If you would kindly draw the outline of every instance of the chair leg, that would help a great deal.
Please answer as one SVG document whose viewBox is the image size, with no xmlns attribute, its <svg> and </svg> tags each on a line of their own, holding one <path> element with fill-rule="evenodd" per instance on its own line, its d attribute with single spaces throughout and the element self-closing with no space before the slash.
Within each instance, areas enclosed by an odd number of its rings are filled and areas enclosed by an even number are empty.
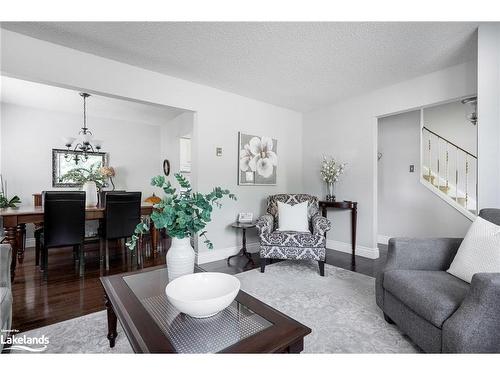
<svg viewBox="0 0 500 375">
<path fill-rule="evenodd" d="M 80 271 L 79 273 L 81 278 L 84 274 L 85 261 L 84 246 L 82 243 L 80 246 L 79 244 L 80 264 Z"/>
<path fill-rule="evenodd" d="M 267 261 L 267 259 L 262 257 L 260 259 L 260 272 L 263 273 L 265 272 L 265 268 Z"/>
<path fill-rule="evenodd" d="M 318 261 L 319 267 L 320 276 L 324 276 L 325 261 Z"/>
<path fill-rule="evenodd" d="M 35 234 L 34 232 L 35 238 L 35 262 L 36 266 L 39 266 L 40 264 L 40 248 L 41 244 L 40 241 L 40 236 L 41 234 L 39 230 L 35 230 Z"/>
<path fill-rule="evenodd" d="M 106 271 L 109 271 L 109 241 L 107 240 L 105 240 L 105 261 Z"/>
</svg>

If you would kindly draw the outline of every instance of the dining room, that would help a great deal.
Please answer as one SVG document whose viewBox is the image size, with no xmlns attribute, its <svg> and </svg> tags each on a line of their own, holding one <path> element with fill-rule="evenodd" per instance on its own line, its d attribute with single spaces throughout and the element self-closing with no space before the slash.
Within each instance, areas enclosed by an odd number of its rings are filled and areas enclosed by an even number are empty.
<svg viewBox="0 0 500 375">
<path fill-rule="evenodd" d="M 165 263 L 165 253 L 170 243 L 167 235 L 154 229 L 149 232 L 136 252 L 130 252 L 126 246 L 127 237 L 121 236 L 123 218 L 129 214 L 147 222 L 157 198 L 163 191 L 150 185 L 151 176 L 180 173 L 191 181 L 191 143 L 194 131 L 194 112 L 172 107 L 112 96 L 89 90 L 63 88 L 1 75 L 0 170 L 2 195 L 5 199 L 0 210 L 0 239 L 12 245 L 14 255 L 11 268 L 12 287 L 15 297 L 13 307 L 13 325 L 22 330 L 34 328 L 79 316 L 102 309 L 102 290 L 99 280 L 101 276 Z M 76 233 L 83 233 L 81 244 L 75 245 L 67 239 Z"/>
</svg>

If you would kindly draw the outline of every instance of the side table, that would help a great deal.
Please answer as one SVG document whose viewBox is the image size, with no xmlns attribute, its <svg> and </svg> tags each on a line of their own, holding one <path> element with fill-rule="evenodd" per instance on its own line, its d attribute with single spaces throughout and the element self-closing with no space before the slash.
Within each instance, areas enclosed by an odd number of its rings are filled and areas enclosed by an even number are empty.
<svg viewBox="0 0 500 375">
<path fill-rule="evenodd" d="M 242 247 L 238 253 L 232 256 L 228 257 L 227 262 L 228 265 L 230 265 L 230 259 L 234 257 L 241 256 L 245 256 L 248 260 L 250 263 L 255 264 L 250 253 L 247 252 L 246 243 L 246 230 L 257 226 L 253 222 L 247 223 L 236 222 L 231 225 L 234 228 L 243 230 L 242 231 Z"/>
</svg>

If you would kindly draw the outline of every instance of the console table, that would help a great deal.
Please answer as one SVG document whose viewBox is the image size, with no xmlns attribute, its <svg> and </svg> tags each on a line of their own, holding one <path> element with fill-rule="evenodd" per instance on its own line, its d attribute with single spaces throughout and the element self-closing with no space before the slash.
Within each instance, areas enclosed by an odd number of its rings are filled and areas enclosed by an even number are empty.
<svg viewBox="0 0 500 375">
<path fill-rule="evenodd" d="M 351 232 L 352 252 L 352 256 L 351 261 L 352 267 L 355 267 L 355 258 L 356 240 L 357 218 L 357 202 L 351 201 L 319 201 L 319 207 L 321 211 L 322 216 L 326 218 L 327 216 L 327 209 L 350 210 L 351 212 Z"/>
</svg>

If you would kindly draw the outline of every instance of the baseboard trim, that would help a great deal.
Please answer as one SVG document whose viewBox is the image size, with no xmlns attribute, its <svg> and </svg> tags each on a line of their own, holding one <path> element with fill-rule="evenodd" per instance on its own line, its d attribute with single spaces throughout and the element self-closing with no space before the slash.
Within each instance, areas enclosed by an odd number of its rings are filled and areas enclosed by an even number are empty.
<svg viewBox="0 0 500 375">
<path fill-rule="evenodd" d="M 377 243 L 382 244 L 388 245 L 389 239 L 394 237 L 395 236 L 391 236 L 383 235 L 379 234 L 377 237 Z"/>
<path fill-rule="evenodd" d="M 242 246 L 235 246 L 231 247 L 210 250 L 206 250 L 198 253 L 196 258 L 198 259 L 197 264 L 202 264 L 220 260 L 228 258 L 230 256 L 237 254 L 240 250 Z M 252 252 L 258 251 L 260 246 L 258 242 L 254 243 L 247 243 L 247 251 Z"/>
<path fill-rule="evenodd" d="M 327 239 L 326 245 L 328 249 L 331 249 L 347 253 L 352 253 L 352 244 L 334 240 Z M 378 248 L 370 248 L 365 246 L 357 245 L 356 248 L 356 255 L 367 258 L 372 259 L 377 259 L 379 256 L 379 252 Z"/>
</svg>

